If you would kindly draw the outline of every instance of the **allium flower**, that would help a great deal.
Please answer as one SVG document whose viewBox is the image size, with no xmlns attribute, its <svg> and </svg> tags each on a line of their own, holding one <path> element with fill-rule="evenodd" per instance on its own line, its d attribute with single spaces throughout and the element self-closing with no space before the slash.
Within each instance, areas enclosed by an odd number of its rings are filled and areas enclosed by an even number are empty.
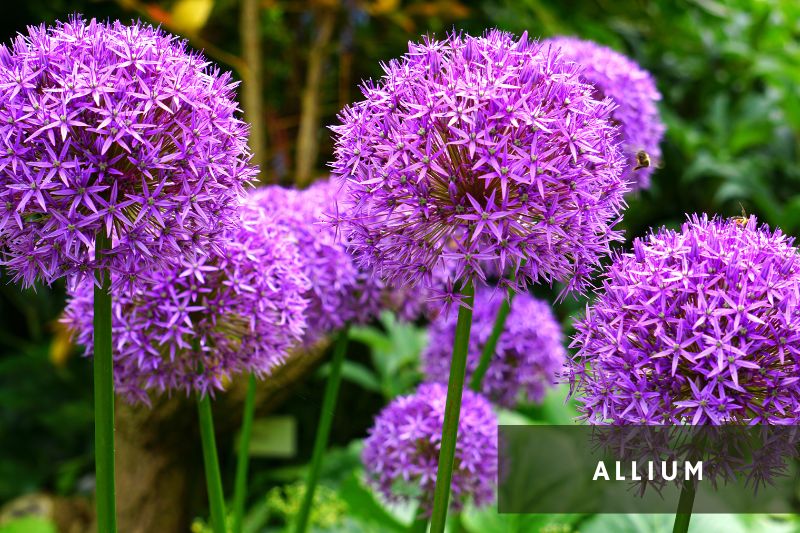
<svg viewBox="0 0 800 533">
<path fill-rule="evenodd" d="M 299 250 L 294 236 L 255 203 L 251 197 L 240 207 L 241 226 L 226 233 L 225 247 L 220 254 L 187 258 L 145 275 L 151 279 L 137 285 L 133 291 L 118 291 L 113 294 L 112 318 L 116 390 L 134 400 L 147 401 L 147 391 L 153 389 L 159 391 L 181 390 L 203 394 L 218 389 L 235 373 L 251 371 L 261 375 L 267 374 L 284 360 L 286 353 L 304 334 L 307 302 L 303 295 L 310 289 L 310 283 L 304 273 Z M 76 331 L 77 341 L 91 351 L 93 331 L 92 282 L 85 280 L 72 290 L 64 321 Z"/>
<path fill-rule="evenodd" d="M 365 441 L 362 458 L 369 481 L 389 502 L 403 502 L 418 501 L 423 511 L 429 512 L 432 504 L 445 408 L 446 386 L 436 383 L 422 384 L 414 394 L 397 398 L 379 414 Z M 489 504 L 493 499 L 497 468 L 497 421 L 489 402 L 479 394 L 465 389 L 459 425 L 452 485 L 452 506 L 459 509 L 470 499 L 478 506 Z"/>
<path fill-rule="evenodd" d="M 275 186 L 258 189 L 255 194 L 256 201 L 265 212 L 272 213 L 275 219 L 293 232 L 298 241 L 307 275 L 311 281 L 311 289 L 307 296 L 310 302 L 307 314 L 308 327 L 307 341 L 312 341 L 320 336 L 341 328 L 348 323 L 367 323 L 376 317 L 383 308 L 396 311 L 402 318 L 411 319 L 418 315 L 422 306 L 417 296 L 406 290 L 390 288 L 375 277 L 370 270 L 359 268 L 345 246 L 338 239 L 333 228 L 324 222 L 335 208 L 335 201 L 339 192 L 337 186 L 328 180 L 316 182 L 306 190 L 289 189 Z"/>
<path fill-rule="evenodd" d="M 624 161 L 615 143 L 616 129 L 608 118 L 614 107 L 610 100 L 597 101 L 590 86 L 580 81 L 577 65 L 562 59 L 556 50 L 494 30 L 480 37 L 452 34 L 443 41 L 425 40 L 424 44 L 411 44 L 408 54 L 383 66 L 387 74 L 377 83 L 368 82 L 361 88 L 365 99 L 345 109 L 340 115 L 341 125 L 334 127 L 336 148 L 334 174 L 347 183 L 337 223 L 358 261 L 396 285 L 430 284 L 431 273 L 440 268 L 456 282 L 469 278 L 483 279 L 486 269 L 501 273 L 501 281 L 523 288 L 536 279 L 568 281 L 570 289 L 584 287 L 585 278 L 618 234 L 614 229 L 627 187 L 621 176 Z"/>
<path fill-rule="evenodd" d="M 622 148 L 627 161 L 623 177 L 637 189 L 647 189 L 650 185 L 650 178 L 655 168 L 655 162 L 661 158 L 660 143 L 666 128 L 660 119 L 656 103 L 662 98 L 651 75 L 630 58 L 611 49 L 593 42 L 567 37 L 557 37 L 544 42 L 560 50 L 565 59 L 579 63 L 582 67 L 581 76 L 595 87 L 595 98 L 611 97 L 618 106 L 612 113 L 612 119 L 619 124 Z M 646 151 L 654 164 L 635 170 L 638 163 L 636 154 L 640 151 Z"/>
<path fill-rule="evenodd" d="M 557 382 L 557 375 L 562 369 L 566 359 L 562 330 L 547 303 L 536 299 L 525 292 L 514 297 L 504 330 L 498 341 L 496 351 L 482 383 L 481 392 L 492 401 L 504 406 L 513 407 L 519 399 L 520 393 L 524 392 L 528 400 L 536 402 L 543 398 L 546 388 Z M 425 373 L 428 379 L 446 384 L 449 374 L 457 320 L 454 312 L 440 315 L 430 326 L 430 341 L 423 354 Z M 467 363 L 467 382 L 477 367 L 484 347 L 491 334 L 497 313 L 503 301 L 503 294 L 488 288 L 479 288 L 476 292 Z"/>
<path fill-rule="evenodd" d="M 218 251 L 224 232 L 234 224 L 243 184 L 252 178 L 256 170 L 248 165 L 247 126 L 236 117 L 235 83 L 175 37 L 144 24 L 103 23 L 76 18 L 52 27 L 30 27 L 27 36 L 18 36 L 10 47 L 0 47 L 0 242 L 3 264 L 26 286 L 38 279 L 48 283 L 62 276 L 75 278 L 99 268 L 110 268 L 118 283 L 141 264 L 160 265 L 196 250 Z M 94 241 L 100 231 L 112 238 L 112 247 L 99 262 L 94 260 Z"/>
<path fill-rule="evenodd" d="M 260 188 L 253 195 L 260 209 L 274 217 L 275 221 L 294 234 L 303 257 L 304 269 L 311 283 L 307 296 L 310 303 L 307 311 L 308 333 L 309 341 L 341 328 L 348 322 L 365 322 L 375 316 L 379 310 L 378 288 L 373 286 L 371 277 L 360 271 L 343 245 L 337 242 L 334 230 L 323 222 L 323 218 L 333 204 L 336 187 L 329 182 L 321 180 L 305 190 L 290 189 L 277 186 Z"/>
<path fill-rule="evenodd" d="M 636 424 L 671 423 L 712 424 L 735 423 L 797 424 L 800 419 L 800 267 L 800 258 L 791 238 L 749 219 L 713 220 L 695 214 L 677 231 L 663 229 L 633 243 L 633 253 L 618 254 L 604 275 L 602 290 L 584 318 L 576 323 L 577 333 L 573 345 L 579 349 L 571 365 L 572 391 L 580 403 L 583 417 L 593 423 Z"/>
</svg>

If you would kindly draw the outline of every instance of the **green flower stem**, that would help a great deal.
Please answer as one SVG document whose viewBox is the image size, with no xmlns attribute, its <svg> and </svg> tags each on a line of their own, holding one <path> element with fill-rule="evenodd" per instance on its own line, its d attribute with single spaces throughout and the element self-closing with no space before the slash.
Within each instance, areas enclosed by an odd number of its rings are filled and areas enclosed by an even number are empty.
<svg viewBox="0 0 800 533">
<path fill-rule="evenodd" d="M 97 283 L 94 288 L 93 315 L 94 341 L 94 398 L 95 420 L 96 506 L 97 530 L 106 533 L 113 533 L 117 532 L 115 505 L 115 463 L 114 440 L 114 402 L 111 310 L 110 275 L 107 270 L 102 269 L 96 272 Z M 111 244 L 104 231 L 100 231 L 96 237 L 95 257 L 98 261 Z"/>
<path fill-rule="evenodd" d="M 461 293 L 464 298 L 459 310 L 451 364 L 440 450 L 431 521 L 431 533 L 443 533 L 447 515 L 455 456 L 457 434 L 466 369 L 466 364 L 472 319 L 472 308 L 474 301 L 474 283 L 470 280 L 465 283 Z"/>
<path fill-rule="evenodd" d="M 503 300 L 496 316 L 492 331 L 483 349 L 479 363 L 471 378 L 469 386 L 474 392 L 480 392 L 482 381 L 490 365 L 492 358 L 495 353 L 497 344 L 505 326 L 506 321 L 511 309 L 511 301 L 516 293 L 509 288 L 507 298 Z"/>
<path fill-rule="evenodd" d="M 247 479 L 249 460 L 249 447 L 251 438 L 255 407 L 256 378 L 254 374 L 250 372 L 244 407 L 237 462 L 234 493 L 233 526 L 233 533 L 241 533 L 247 489 Z"/>
<path fill-rule="evenodd" d="M 338 334 L 335 344 L 331 367 L 325 390 L 320 418 L 315 439 L 311 463 L 309 467 L 302 503 L 297 518 L 295 529 L 295 533 L 303 533 L 307 530 L 315 489 L 319 479 L 324 455 L 326 450 L 336 406 L 341 379 L 342 369 L 348 342 L 349 329 L 346 325 Z"/>
<path fill-rule="evenodd" d="M 226 533 L 225 521 L 226 519 L 224 498 L 215 438 L 211 401 L 209 394 L 205 394 L 198 398 L 198 411 L 205 471 L 211 518 L 212 529 L 214 533 Z"/>
<path fill-rule="evenodd" d="M 688 531 L 696 491 L 692 481 L 686 481 L 683 485 L 680 496 L 673 529 L 673 533 L 687 533 Z"/>
</svg>

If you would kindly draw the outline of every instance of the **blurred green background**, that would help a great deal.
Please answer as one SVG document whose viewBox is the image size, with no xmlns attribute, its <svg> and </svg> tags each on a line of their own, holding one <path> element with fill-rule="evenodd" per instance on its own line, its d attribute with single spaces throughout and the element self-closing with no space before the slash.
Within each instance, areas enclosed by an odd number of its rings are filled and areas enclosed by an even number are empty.
<svg viewBox="0 0 800 533">
<path fill-rule="evenodd" d="M 185 37 L 242 80 L 242 108 L 253 125 L 253 146 L 265 183 L 305 184 L 325 174 L 332 146 L 328 128 L 342 106 L 358 97 L 358 82 L 381 73 L 380 62 L 402 54 L 408 41 L 427 33 L 443 34 L 454 28 L 477 33 L 491 26 L 541 37 L 567 33 L 603 43 L 631 56 L 654 75 L 663 97 L 660 107 L 667 129 L 660 168 L 654 175 L 652 188 L 632 196 L 623 224 L 629 239 L 657 226 L 680 224 L 686 213 L 751 214 L 794 235 L 800 234 L 800 3 L 796 0 L 584 0 L 435 0 L 173 0 L 28 0 L 5 5 L 0 20 L 0 36 L 5 43 L 27 25 L 53 22 L 77 12 L 102 18 L 141 18 Z M 22 292 L 4 277 L 0 290 L 0 532 L 39 531 L 85 531 L 88 513 L 85 498 L 92 490 L 92 421 L 90 367 L 57 322 L 65 294 L 61 286 Z M 393 396 L 408 391 L 418 379 L 417 356 L 424 339 L 424 327 L 397 324 L 389 315 L 378 325 L 357 330 L 332 439 L 337 451 L 328 459 L 316 517 L 317 529 L 336 531 L 399 531 L 403 510 L 386 511 L 364 488 L 359 477 L 358 446 L 377 411 Z M 250 531 L 281 530 L 284 516 L 295 506 L 320 402 L 324 365 L 314 374 L 299 377 L 262 423 L 262 437 L 254 452 L 249 508 Z M 461 525 L 469 531 L 647 531 L 670 528 L 670 517 L 564 517 L 502 518 L 491 512 L 464 514 Z M 759 517 L 693 520 L 693 527 L 709 531 L 796 530 L 793 520 Z M 572 413 L 562 390 L 550 396 L 544 406 L 532 406 L 504 416 L 549 422 L 569 422 Z M 235 430 L 219 437 L 226 483 L 231 483 Z M 188 519 L 205 516 L 203 499 L 189 489 L 179 502 Z M 556 308 L 566 327 L 585 302 L 569 299 Z M 31 513 L 45 518 L 13 519 Z M 191 529 L 202 531 L 200 520 Z"/>
</svg>

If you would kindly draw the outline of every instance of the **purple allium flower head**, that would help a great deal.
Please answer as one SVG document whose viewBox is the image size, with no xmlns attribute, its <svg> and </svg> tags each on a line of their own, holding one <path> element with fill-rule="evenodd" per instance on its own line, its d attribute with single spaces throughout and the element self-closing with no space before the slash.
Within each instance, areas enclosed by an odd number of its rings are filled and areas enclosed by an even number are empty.
<svg viewBox="0 0 800 533">
<path fill-rule="evenodd" d="M 677 231 L 663 229 L 633 243 L 632 253 L 617 254 L 604 275 L 602 289 L 584 317 L 576 323 L 577 333 L 572 346 L 579 348 L 568 373 L 584 418 L 593 423 L 634 424 L 673 423 L 709 424 L 738 423 L 797 424 L 800 417 L 800 258 L 791 238 L 757 223 L 755 218 L 723 220 L 694 215 Z"/>
<path fill-rule="evenodd" d="M 312 342 L 321 336 L 341 328 L 346 324 L 367 322 L 376 316 L 380 309 L 380 288 L 369 274 L 359 269 L 344 246 L 337 240 L 334 229 L 324 222 L 324 217 L 331 209 L 337 189 L 333 182 L 319 181 L 306 190 L 291 189 L 275 186 L 260 188 L 255 193 L 256 203 L 266 212 L 271 213 L 275 220 L 294 234 L 302 254 L 305 271 L 312 284 L 307 296 L 310 302 L 307 314 L 308 329 L 307 341 Z"/>
<path fill-rule="evenodd" d="M 650 185 L 650 178 L 655 168 L 654 164 L 634 171 L 637 164 L 637 152 L 644 150 L 655 163 L 661 158 L 660 145 L 665 129 L 660 117 L 656 104 L 661 98 L 652 75 L 625 55 L 591 41 L 585 41 L 569 37 L 555 37 L 544 42 L 560 50 L 565 59 L 579 63 L 583 68 L 581 76 L 596 87 L 595 97 L 600 98 L 611 97 L 618 106 L 612 113 L 612 119 L 620 125 L 621 144 L 627 163 L 623 177 L 637 189 L 647 189 Z"/>
<path fill-rule="evenodd" d="M 295 237 L 254 201 L 253 194 L 241 206 L 239 227 L 226 233 L 225 247 L 220 253 L 177 260 L 166 267 L 146 274 L 150 279 L 137 285 L 133 291 L 113 291 L 112 317 L 116 390 L 132 400 L 147 401 L 147 390 L 167 391 L 179 390 L 207 393 L 222 387 L 232 374 L 251 371 L 264 376 L 282 362 L 287 352 L 304 335 L 307 301 L 303 295 L 310 289 Z M 72 289 L 64 320 L 76 333 L 77 341 L 92 350 L 93 286 L 90 280 L 85 280 Z"/>
<path fill-rule="evenodd" d="M 445 271 L 457 285 L 466 278 L 483 279 L 487 269 L 501 274 L 501 281 L 521 289 L 537 279 L 566 281 L 569 289 L 584 289 L 586 276 L 619 234 L 612 229 L 618 220 L 627 186 L 621 176 L 624 160 L 616 144 L 617 131 L 608 118 L 614 107 L 610 99 L 599 101 L 592 96 L 592 87 L 580 80 L 577 64 L 563 60 L 556 49 L 494 30 L 480 37 L 451 33 L 443 42 L 427 39 L 421 44 L 410 44 L 408 54 L 384 65 L 384 78 L 362 85 L 363 100 L 343 110 L 335 131 L 336 155 L 333 173 L 346 183 L 337 224 L 358 261 L 395 285 L 431 284 L 432 271 Z"/>
<path fill-rule="evenodd" d="M 557 382 L 557 375 L 563 368 L 566 358 L 562 329 L 548 304 L 524 292 L 514 297 L 504 330 L 498 341 L 496 351 L 482 383 L 481 392 L 492 401 L 504 406 L 513 407 L 519 399 L 520 393 L 524 392 L 528 400 L 536 402 L 542 399 L 547 388 Z M 423 354 L 425 373 L 429 380 L 446 383 L 449 375 L 456 325 L 456 313 L 442 313 L 431 325 L 429 343 Z M 476 292 L 467 363 L 467 380 L 477 368 L 484 347 L 491 334 L 498 311 L 505 295 L 489 288 L 480 287 Z"/>
<path fill-rule="evenodd" d="M 47 283 L 65 275 L 73 279 L 103 267 L 121 275 L 146 262 L 156 266 L 197 250 L 218 251 L 225 231 L 236 222 L 235 208 L 240 201 L 243 185 L 255 176 L 247 146 L 247 126 L 236 117 L 235 83 L 175 37 L 144 24 L 103 23 L 75 18 L 48 28 L 30 27 L 27 35 L 17 37 L 9 47 L 0 47 L 0 244 L 3 264 L 26 286 L 39 279 Z M 99 262 L 94 259 L 95 236 L 102 231 L 112 238 L 112 247 Z M 119 284 L 126 276 L 114 276 Z"/>
<path fill-rule="evenodd" d="M 446 401 L 446 386 L 436 383 L 422 384 L 414 394 L 396 398 L 379 414 L 365 441 L 362 458 L 369 482 L 390 502 L 403 502 L 418 501 L 424 512 L 429 512 L 432 504 Z M 452 506 L 459 510 L 470 498 L 477 506 L 486 505 L 493 500 L 497 469 L 497 420 L 490 404 L 484 397 L 469 390 L 464 390 L 452 482 Z"/>
</svg>

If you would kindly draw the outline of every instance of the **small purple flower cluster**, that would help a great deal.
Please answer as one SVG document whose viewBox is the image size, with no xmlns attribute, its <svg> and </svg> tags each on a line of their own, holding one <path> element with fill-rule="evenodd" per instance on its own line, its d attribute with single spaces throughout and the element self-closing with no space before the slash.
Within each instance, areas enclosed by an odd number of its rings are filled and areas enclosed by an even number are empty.
<svg viewBox="0 0 800 533">
<path fill-rule="evenodd" d="M 573 345 L 579 349 L 570 364 L 569 377 L 583 417 L 593 424 L 797 424 L 800 420 L 800 257 L 791 237 L 757 224 L 755 218 L 723 220 L 694 215 L 677 231 L 664 229 L 634 242 L 632 253 L 617 254 L 604 275 L 602 289 L 582 320 L 576 322 L 577 333 Z"/>
<path fill-rule="evenodd" d="M 611 49 L 592 42 L 569 37 L 557 37 L 544 42 L 560 50 L 565 59 L 579 63 L 582 67 L 581 76 L 596 87 L 595 98 L 611 97 L 618 106 L 612 113 L 612 120 L 619 122 L 622 148 L 628 161 L 623 178 L 631 182 L 635 189 L 645 189 L 650 187 L 650 178 L 655 168 L 654 164 L 636 170 L 638 151 L 645 151 L 654 163 L 661 159 L 660 143 L 666 128 L 660 118 L 656 104 L 661 98 L 652 76 L 631 59 Z"/>
<path fill-rule="evenodd" d="M 446 402 L 447 387 L 437 383 L 422 384 L 414 394 L 397 398 L 380 413 L 365 442 L 362 456 L 369 482 L 390 502 L 418 502 L 424 512 L 430 512 L 437 472 L 437 467 Z M 466 389 L 463 396 L 452 482 L 452 506 L 459 509 L 470 499 L 478 506 L 490 504 L 494 497 L 494 485 L 497 474 L 497 420 L 490 404 L 484 397 Z"/>
<path fill-rule="evenodd" d="M 336 147 L 334 174 L 346 183 L 337 223 L 358 262 L 396 285 L 430 284 L 434 272 L 441 269 L 457 284 L 466 279 L 484 279 L 487 269 L 500 274 L 501 281 L 520 290 L 537 279 L 566 281 L 569 289 L 584 289 L 588 275 L 619 234 L 613 228 L 619 220 L 627 185 L 621 177 L 624 161 L 616 142 L 617 130 L 609 118 L 614 106 L 611 100 L 595 100 L 591 86 L 580 80 L 578 65 L 563 59 L 556 49 L 492 29 L 480 38 L 453 33 L 443 41 L 427 40 L 421 44 L 410 44 L 408 54 L 385 65 L 385 75 L 378 83 L 368 82 L 362 88 L 364 99 L 341 112 L 339 126 L 334 127 Z"/>
<path fill-rule="evenodd" d="M 563 334 L 550 306 L 526 293 L 515 295 L 504 329 L 498 341 L 496 350 L 482 382 L 481 393 L 492 401 L 502 406 L 513 407 L 520 398 L 520 393 L 524 392 L 528 400 L 536 402 L 542 399 L 547 388 L 555 384 L 566 360 Z M 446 383 L 448 379 L 457 320 L 454 312 L 439 316 L 430 326 L 430 341 L 422 356 L 426 375 L 429 380 Z M 467 362 L 467 380 L 473 374 L 479 363 L 483 349 L 491 334 L 498 311 L 503 301 L 503 294 L 488 288 L 479 288 L 475 295 L 473 318 Z"/>
<path fill-rule="evenodd" d="M 187 257 L 147 274 L 147 279 L 131 291 L 114 291 L 112 303 L 115 377 L 116 390 L 131 400 L 148 402 L 148 390 L 165 391 L 180 390 L 205 394 L 221 388 L 234 373 L 247 372 L 265 375 L 284 360 L 286 352 L 301 339 L 305 331 L 306 294 L 311 286 L 305 274 L 300 250 L 294 237 L 274 216 L 261 208 L 259 195 L 251 194 L 240 208 L 240 227 L 226 233 L 224 249 L 216 255 Z M 64 320 L 76 333 L 77 339 L 91 354 L 93 335 L 93 285 L 89 279 L 72 289 Z"/>
<path fill-rule="evenodd" d="M 3 264 L 26 286 L 39 279 L 47 283 L 63 276 L 76 279 L 104 267 L 115 273 L 115 284 L 126 283 L 142 265 L 163 266 L 181 255 L 219 251 L 227 230 L 234 226 L 243 187 L 254 175 L 247 146 L 247 125 L 238 119 L 233 81 L 175 37 L 144 24 L 103 23 L 76 18 L 50 27 L 31 27 L 27 35 L 17 37 L 10 47 L 0 47 L 0 193 L 0 243 Z M 112 247 L 97 261 L 94 256 L 95 238 L 102 232 L 111 239 Z"/>
</svg>

